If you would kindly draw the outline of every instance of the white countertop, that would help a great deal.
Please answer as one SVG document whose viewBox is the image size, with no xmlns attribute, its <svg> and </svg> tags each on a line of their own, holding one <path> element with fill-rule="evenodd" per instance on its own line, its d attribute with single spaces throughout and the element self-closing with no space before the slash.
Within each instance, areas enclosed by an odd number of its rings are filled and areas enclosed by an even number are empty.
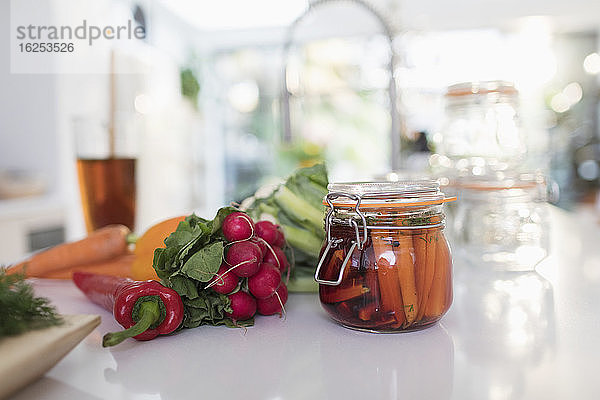
<svg viewBox="0 0 600 400">
<path fill-rule="evenodd" d="M 455 260 L 455 302 L 441 322 L 423 331 L 399 334 L 370 334 L 345 329 L 330 320 L 320 306 L 317 295 L 291 295 L 286 306 L 288 318 L 258 317 L 255 326 L 247 330 L 218 327 L 202 327 L 146 342 L 130 340 L 110 349 L 100 347 L 103 333 L 121 329 L 110 313 L 91 303 L 69 282 L 35 281 L 36 293 L 50 298 L 62 313 L 89 313 L 102 315 L 102 324 L 40 380 L 18 393 L 13 399 L 186 399 L 190 398 L 229 399 L 461 399 L 600 399 L 598 367 L 600 360 L 600 227 L 594 219 L 552 209 L 552 255 L 538 266 L 539 273 L 492 274 L 468 272 L 460 260 Z"/>
</svg>

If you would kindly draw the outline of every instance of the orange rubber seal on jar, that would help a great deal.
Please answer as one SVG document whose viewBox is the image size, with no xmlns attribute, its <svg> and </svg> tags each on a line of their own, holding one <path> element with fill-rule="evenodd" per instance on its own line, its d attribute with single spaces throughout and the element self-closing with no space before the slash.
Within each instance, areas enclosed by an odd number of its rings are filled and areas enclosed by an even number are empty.
<svg viewBox="0 0 600 400">
<path fill-rule="evenodd" d="M 394 208 L 413 207 L 433 205 L 436 205 L 454 201 L 456 201 L 458 197 L 454 196 L 448 198 L 432 200 L 425 201 L 407 202 L 374 203 L 362 203 L 359 205 L 359 209 L 364 208 Z M 356 204 L 333 202 L 332 203 L 334 207 L 350 208 L 354 208 Z M 328 206 L 329 204 L 324 200 L 322 204 Z"/>
</svg>

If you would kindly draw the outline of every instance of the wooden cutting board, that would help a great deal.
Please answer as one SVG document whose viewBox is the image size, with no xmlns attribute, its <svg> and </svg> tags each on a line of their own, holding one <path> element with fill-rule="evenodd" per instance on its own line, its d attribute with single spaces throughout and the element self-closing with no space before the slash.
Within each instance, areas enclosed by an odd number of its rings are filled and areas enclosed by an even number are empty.
<svg viewBox="0 0 600 400">
<path fill-rule="evenodd" d="M 100 315 L 63 315 L 64 324 L 43 329 L 31 331 L 17 336 L 0 339 L 0 383 L 0 400 L 7 397 L 28 384 L 41 377 L 100 324 Z"/>
</svg>

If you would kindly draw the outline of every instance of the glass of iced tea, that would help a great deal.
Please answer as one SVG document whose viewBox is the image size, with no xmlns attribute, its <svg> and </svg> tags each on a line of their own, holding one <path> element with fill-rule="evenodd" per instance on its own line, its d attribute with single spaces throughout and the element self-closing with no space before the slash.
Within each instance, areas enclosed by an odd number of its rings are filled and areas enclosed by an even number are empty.
<svg viewBox="0 0 600 400">
<path fill-rule="evenodd" d="M 77 157 L 77 168 L 81 200 L 86 228 L 89 232 L 110 224 L 122 224 L 134 230 L 136 207 L 136 155 L 133 143 L 110 132 L 111 128 L 101 122 L 85 118 L 79 118 L 74 121 L 75 138 Z"/>
</svg>

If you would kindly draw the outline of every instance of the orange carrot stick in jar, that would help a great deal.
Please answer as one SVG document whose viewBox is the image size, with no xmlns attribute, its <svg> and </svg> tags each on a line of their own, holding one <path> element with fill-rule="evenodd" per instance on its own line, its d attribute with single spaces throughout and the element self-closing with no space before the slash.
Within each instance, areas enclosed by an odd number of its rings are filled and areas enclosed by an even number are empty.
<svg viewBox="0 0 600 400">
<path fill-rule="evenodd" d="M 363 285 L 366 291 L 362 299 L 362 304 L 358 310 L 358 319 L 364 322 L 380 327 L 384 325 L 392 324 L 396 322 L 395 318 L 391 316 L 384 317 L 381 308 L 381 302 L 380 298 L 377 271 L 374 264 L 369 261 L 363 273 Z M 373 259 L 372 247 L 369 259 Z"/>
<path fill-rule="evenodd" d="M 400 233 L 394 236 L 397 242 L 394 246 L 397 261 L 397 272 L 399 280 L 400 288 L 406 321 L 404 327 L 409 327 L 415 320 L 419 310 L 415 278 L 415 269 L 413 259 L 414 250 L 413 247 L 413 241 L 410 233 Z"/>
<path fill-rule="evenodd" d="M 364 285 L 364 279 L 352 271 L 351 260 L 349 260 L 342 275 L 342 280 L 344 283 L 336 286 L 320 285 L 319 290 L 321 301 L 330 304 L 350 300 L 369 292 L 369 288 Z M 325 267 L 320 274 L 321 278 L 334 281 L 338 278 L 346 255 L 344 249 L 339 249 L 331 252 L 327 263 L 324 263 Z"/>
<path fill-rule="evenodd" d="M 377 313 L 378 309 L 377 304 L 373 303 L 371 303 L 359 309 L 358 316 L 358 318 L 362 321 L 368 322 L 372 321 L 375 314 Z"/>
<path fill-rule="evenodd" d="M 413 236 L 413 243 L 415 259 L 415 281 L 418 298 L 419 311 L 424 306 L 425 294 L 424 295 L 426 259 L 426 231 L 417 231 Z"/>
<path fill-rule="evenodd" d="M 341 288 L 336 286 L 325 286 L 325 285 L 320 288 L 320 297 L 323 302 L 328 303 L 334 303 L 349 300 L 361 296 L 370 290 L 366 287 L 361 285 L 346 287 Z"/>
<path fill-rule="evenodd" d="M 446 270 L 447 272 L 445 276 L 446 277 L 445 284 L 446 289 L 444 299 L 444 310 L 448 310 L 453 300 L 453 264 L 452 259 L 451 250 L 447 243 L 446 244 L 448 247 L 446 265 Z"/>
<path fill-rule="evenodd" d="M 417 320 L 421 320 L 425 313 L 426 306 L 430 293 L 433 281 L 436 262 L 437 233 L 437 229 L 426 234 L 426 257 L 423 289 L 422 302 L 423 306 L 419 310 L 417 317 Z"/>
<path fill-rule="evenodd" d="M 398 275 L 396 268 L 396 256 L 394 252 L 389 238 L 384 238 L 385 232 L 379 232 L 373 231 L 371 236 L 375 257 L 381 302 L 381 307 L 383 312 L 389 313 L 394 316 L 396 323 L 391 326 L 394 328 L 400 328 L 405 323 L 406 318 L 402 301 Z"/>
<path fill-rule="evenodd" d="M 438 317 L 442 315 L 445 310 L 446 302 L 447 294 L 447 290 L 451 288 L 451 284 L 449 287 L 450 271 L 450 255 L 448 246 L 443 234 L 437 234 L 436 256 L 436 262 L 432 285 L 427 303 L 425 309 L 425 317 Z"/>
</svg>

